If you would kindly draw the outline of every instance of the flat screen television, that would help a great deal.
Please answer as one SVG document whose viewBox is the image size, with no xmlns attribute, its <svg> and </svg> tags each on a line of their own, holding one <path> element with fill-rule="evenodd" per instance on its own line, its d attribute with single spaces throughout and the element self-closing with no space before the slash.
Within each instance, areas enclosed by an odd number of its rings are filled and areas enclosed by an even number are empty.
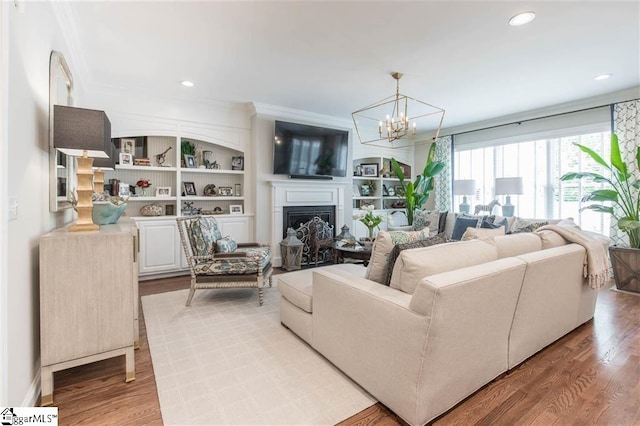
<svg viewBox="0 0 640 426">
<path fill-rule="evenodd" d="M 273 174 L 286 174 L 293 178 L 318 178 L 345 177 L 348 163 L 348 131 L 313 126 L 277 121 L 275 123 L 273 170 Z"/>
</svg>

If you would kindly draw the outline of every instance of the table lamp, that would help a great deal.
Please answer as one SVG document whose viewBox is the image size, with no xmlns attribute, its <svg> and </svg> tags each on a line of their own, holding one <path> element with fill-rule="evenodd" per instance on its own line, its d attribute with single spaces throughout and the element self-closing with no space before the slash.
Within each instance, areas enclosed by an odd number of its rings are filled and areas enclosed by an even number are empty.
<svg viewBox="0 0 640 426">
<path fill-rule="evenodd" d="M 514 216 L 515 206 L 511 204 L 511 200 L 510 195 L 523 194 L 523 182 L 522 177 L 510 177 L 506 178 L 495 178 L 495 195 L 506 195 L 506 202 L 502 206 L 503 216 L 508 217 Z"/>
<path fill-rule="evenodd" d="M 96 231 L 99 227 L 92 220 L 93 167 L 93 157 L 109 158 L 111 139 L 111 126 L 106 114 L 102 111 L 54 105 L 54 148 L 68 155 L 77 157 L 77 200 L 76 209 L 78 216 L 75 224 L 68 229 L 72 232 L 81 231 Z"/>
<path fill-rule="evenodd" d="M 104 192 L 104 170 L 108 170 L 112 171 L 115 170 L 116 158 L 118 154 L 115 145 L 112 143 L 110 143 L 108 149 L 108 158 L 100 157 L 93 159 L 93 169 L 94 173 L 93 186 L 93 192 L 100 193 Z"/>
<path fill-rule="evenodd" d="M 463 195 L 463 202 L 459 205 L 459 209 L 460 213 L 470 213 L 470 206 L 467 202 L 467 195 L 471 195 L 475 194 L 475 180 L 471 179 L 466 180 L 454 180 L 454 195 Z"/>
</svg>

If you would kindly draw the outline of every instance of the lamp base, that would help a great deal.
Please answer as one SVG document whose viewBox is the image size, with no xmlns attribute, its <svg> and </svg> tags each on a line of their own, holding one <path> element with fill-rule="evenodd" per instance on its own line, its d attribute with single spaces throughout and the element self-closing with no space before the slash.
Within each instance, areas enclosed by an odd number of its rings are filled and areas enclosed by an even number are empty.
<svg viewBox="0 0 640 426">
<path fill-rule="evenodd" d="M 71 232 L 82 232 L 91 231 L 91 232 L 100 230 L 99 229 L 99 225 L 97 225 L 92 223 L 90 224 L 76 224 L 72 225 L 67 229 Z"/>
<path fill-rule="evenodd" d="M 510 217 L 514 216 L 515 208 L 515 206 L 511 204 L 506 204 L 502 206 L 502 212 L 504 217 Z"/>
<path fill-rule="evenodd" d="M 461 203 L 459 206 L 459 212 L 469 214 L 470 212 L 470 205 L 466 203 Z"/>
</svg>

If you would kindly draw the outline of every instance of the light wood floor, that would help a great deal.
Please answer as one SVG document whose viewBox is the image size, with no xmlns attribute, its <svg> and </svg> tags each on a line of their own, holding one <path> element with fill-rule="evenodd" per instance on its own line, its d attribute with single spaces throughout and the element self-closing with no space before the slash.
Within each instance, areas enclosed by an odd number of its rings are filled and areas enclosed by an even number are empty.
<svg viewBox="0 0 640 426">
<path fill-rule="evenodd" d="M 487 385 L 434 421 L 434 425 L 530 425 L 581 425 L 586 424 L 609 425 L 640 425 L 640 296 L 605 290 L 599 294 L 595 318 L 543 350 L 510 372 Z M 161 425 L 162 421 L 142 309 L 141 310 L 140 349 L 136 351 L 136 381 L 124 384 L 124 357 L 107 360 L 55 373 L 54 405 L 58 406 L 60 425 L 78 424 Z M 404 423 L 381 404 L 377 404 L 344 421 L 340 425 L 398 425 Z M 140 282 L 140 296 L 188 288 L 188 277 Z"/>
</svg>

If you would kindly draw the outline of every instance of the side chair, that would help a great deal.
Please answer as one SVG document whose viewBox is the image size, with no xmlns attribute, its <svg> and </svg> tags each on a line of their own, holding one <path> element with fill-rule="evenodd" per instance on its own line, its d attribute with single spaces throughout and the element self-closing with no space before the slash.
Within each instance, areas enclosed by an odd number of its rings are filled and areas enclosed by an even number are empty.
<svg viewBox="0 0 640 426">
<path fill-rule="evenodd" d="M 186 306 L 190 305 L 196 289 L 241 288 L 258 288 L 259 304 L 263 305 L 263 287 L 266 279 L 272 287 L 272 267 L 270 246 L 257 243 L 241 243 L 237 244 L 228 236 L 223 238 L 214 216 L 210 215 L 176 217 L 182 246 L 185 253 L 191 276 L 191 284 Z"/>
</svg>

